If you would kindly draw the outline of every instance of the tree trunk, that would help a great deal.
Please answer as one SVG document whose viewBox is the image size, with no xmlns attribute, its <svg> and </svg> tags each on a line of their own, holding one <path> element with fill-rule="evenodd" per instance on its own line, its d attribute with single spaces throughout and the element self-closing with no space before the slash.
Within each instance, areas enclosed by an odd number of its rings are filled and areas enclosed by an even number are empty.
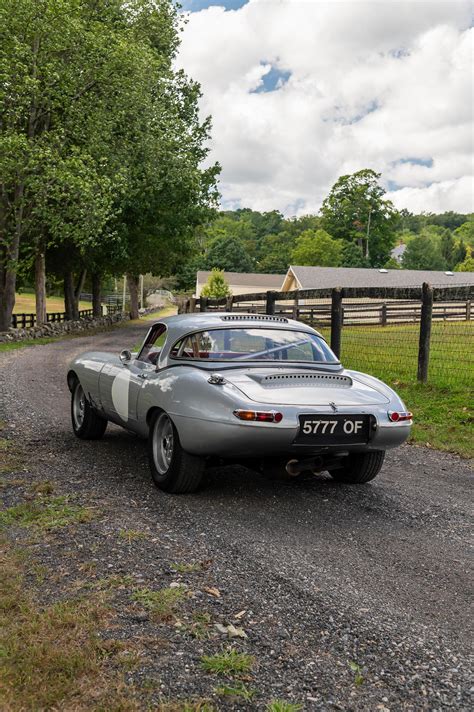
<svg viewBox="0 0 474 712">
<path fill-rule="evenodd" d="M 138 296 L 139 290 L 139 277 L 131 274 L 127 272 L 127 279 L 129 288 L 130 296 L 130 319 L 139 319 L 139 300 Z"/>
<path fill-rule="evenodd" d="M 74 294 L 76 305 L 77 312 L 79 310 L 79 305 L 80 295 L 82 292 L 85 280 L 87 273 L 87 269 L 82 269 L 79 278 L 78 282 L 74 290 Z"/>
<path fill-rule="evenodd" d="M 35 260 L 35 291 L 36 313 L 36 325 L 44 325 L 47 321 L 46 298 L 46 275 L 45 254 L 41 250 L 36 253 Z"/>
<path fill-rule="evenodd" d="M 101 291 L 101 273 L 92 273 L 92 299 L 93 317 L 98 318 L 102 316 Z"/>
<path fill-rule="evenodd" d="M 12 320 L 12 314 L 15 303 L 16 272 L 8 269 L 7 265 L 9 261 L 7 249 L 2 251 L 0 258 L 1 263 L 0 270 L 0 332 L 6 331 L 10 328 Z"/>
<path fill-rule="evenodd" d="M 66 271 L 64 274 L 64 296 L 65 308 L 66 320 L 74 320 L 78 318 L 75 296 L 74 291 L 74 282 L 73 273 L 70 271 Z"/>
<path fill-rule="evenodd" d="M 23 185 L 19 185 L 15 190 L 15 204 L 19 205 L 15 218 L 15 229 L 11 242 L 0 244 L 0 331 L 8 331 L 11 325 L 13 309 L 15 304 L 16 278 L 16 272 L 19 254 L 20 238 L 23 226 L 23 208 L 21 204 L 23 196 Z M 2 236 L 2 241 L 5 240 L 6 230 L 6 208 L 3 203 L 0 207 L 1 211 L 0 218 L 0 233 Z"/>
</svg>

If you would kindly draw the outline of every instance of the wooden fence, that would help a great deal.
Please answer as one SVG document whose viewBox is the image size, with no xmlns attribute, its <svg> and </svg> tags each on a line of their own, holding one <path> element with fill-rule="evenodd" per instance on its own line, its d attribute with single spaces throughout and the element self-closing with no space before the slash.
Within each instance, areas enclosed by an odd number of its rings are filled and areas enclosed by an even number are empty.
<svg viewBox="0 0 474 712">
<path fill-rule="evenodd" d="M 432 287 L 426 283 L 419 287 L 403 288 L 375 287 L 298 290 L 286 293 L 271 291 L 253 294 L 233 295 L 222 299 L 192 298 L 181 304 L 180 312 L 237 311 L 281 316 L 300 320 L 317 327 L 331 327 L 331 348 L 340 357 L 342 331 L 344 327 L 379 325 L 383 327 L 391 325 L 410 323 L 419 324 L 418 367 L 418 379 L 423 382 L 427 381 L 430 350 L 431 326 L 434 321 L 471 321 L 471 306 L 474 295 L 474 285 L 447 287 Z"/>
<path fill-rule="evenodd" d="M 35 326 L 36 322 L 36 315 L 33 313 L 17 313 L 12 315 L 12 328 L 27 328 Z M 58 323 L 66 321 L 66 312 L 47 312 L 47 323 Z M 93 309 L 79 310 L 79 319 L 92 318 L 93 316 Z M 121 305 L 109 305 L 106 309 L 106 314 L 114 314 L 122 311 Z M 104 310 L 102 307 L 102 315 L 104 315 Z"/>
</svg>

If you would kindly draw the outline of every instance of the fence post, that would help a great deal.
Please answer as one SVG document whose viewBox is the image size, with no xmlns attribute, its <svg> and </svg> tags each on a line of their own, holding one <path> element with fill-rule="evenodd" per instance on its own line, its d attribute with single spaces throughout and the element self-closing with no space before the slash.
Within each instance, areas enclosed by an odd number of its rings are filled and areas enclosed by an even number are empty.
<svg viewBox="0 0 474 712">
<path fill-rule="evenodd" d="M 471 320 L 471 302 L 472 301 L 468 300 L 466 302 L 466 320 L 469 321 Z"/>
<path fill-rule="evenodd" d="M 233 308 L 233 297 L 234 296 L 230 295 L 226 298 L 226 311 L 228 312 L 232 312 Z"/>
<path fill-rule="evenodd" d="M 200 312 L 206 312 L 207 310 L 208 302 L 208 298 L 206 297 L 202 297 L 201 295 L 200 300 Z"/>
<path fill-rule="evenodd" d="M 385 303 L 383 303 L 381 309 L 381 324 L 382 326 L 386 326 L 387 324 L 387 304 Z"/>
<path fill-rule="evenodd" d="M 343 318 L 342 298 L 343 294 L 342 289 L 338 287 L 332 290 L 331 307 L 331 349 L 339 359 L 340 358 L 341 352 L 341 338 Z"/>
<path fill-rule="evenodd" d="M 299 295 L 297 291 L 294 298 L 293 311 L 293 319 L 297 320 L 299 316 Z"/>
<path fill-rule="evenodd" d="M 188 301 L 188 309 L 189 313 L 194 313 L 196 310 L 196 299 L 195 297 L 191 297 Z"/>
<path fill-rule="evenodd" d="M 267 291 L 266 296 L 266 309 L 265 313 L 268 315 L 274 315 L 275 313 L 275 304 L 277 296 L 277 292 L 273 291 Z"/>
<path fill-rule="evenodd" d="M 422 302 L 420 320 L 419 349 L 418 354 L 418 368 L 417 377 L 419 381 L 426 383 L 428 379 L 428 371 L 430 351 L 430 344 L 433 304 L 433 288 L 427 283 L 423 283 L 422 290 Z"/>
</svg>

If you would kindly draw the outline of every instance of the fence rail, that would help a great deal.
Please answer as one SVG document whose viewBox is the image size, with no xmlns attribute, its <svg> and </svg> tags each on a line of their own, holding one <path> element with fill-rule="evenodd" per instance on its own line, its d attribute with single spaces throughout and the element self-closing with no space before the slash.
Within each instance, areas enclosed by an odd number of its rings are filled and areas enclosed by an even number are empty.
<svg viewBox="0 0 474 712">
<path fill-rule="evenodd" d="M 422 382 L 436 378 L 439 383 L 445 385 L 461 374 L 463 383 L 469 385 L 474 368 L 472 360 L 474 351 L 474 321 L 472 317 L 472 301 L 474 297 L 474 285 L 437 287 L 425 284 L 419 287 L 403 288 L 344 288 L 300 290 L 283 293 L 274 292 L 234 295 L 222 299 L 196 298 L 189 299 L 181 305 L 180 310 L 185 312 L 238 311 L 282 316 L 303 321 L 321 330 L 330 342 L 334 351 L 350 367 L 367 371 L 373 362 L 372 372 L 382 377 L 389 373 L 395 378 L 415 375 Z"/>
<path fill-rule="evenodd" d="M 12 328 L 29 328 L 36 325 L 36 314 L 32 313 L 16 313 L 12 315 Z M 47 323 L 59 323 L 67 320 L 66 313 L 64 312 L 47 312 Z M 79 319 L 92 318 L 93 316 L 93 309 L 79 310 Z M 114 306 L 112 305 L 107 307 L 106 314 L 114 314 L 122 311 L 121 306 Z M 102 308 L 102 316 L 104 312 Z"/>
</svg>

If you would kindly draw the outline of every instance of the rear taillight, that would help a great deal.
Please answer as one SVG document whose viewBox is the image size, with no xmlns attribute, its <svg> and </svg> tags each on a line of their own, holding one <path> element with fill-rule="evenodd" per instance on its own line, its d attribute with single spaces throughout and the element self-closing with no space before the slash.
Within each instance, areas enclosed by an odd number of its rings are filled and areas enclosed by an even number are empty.
<svg viewBox="0 0 474 712">
<path fill-rule="evenodd" d="M 389 420 L 393 422 L 397 422 L 408 421 L 413 419 L 413 416 L 411 412 L 389 411 L 388 414 Z"/>
<path fill-rule="evenodd" d="M 283 417 L 281 413 L 273 411 L 256 411 L 240 410 L 236 410 L 232 413 L 239 419 L 245 421 L 270 422 L 280 423 Z"/>
</svg>

